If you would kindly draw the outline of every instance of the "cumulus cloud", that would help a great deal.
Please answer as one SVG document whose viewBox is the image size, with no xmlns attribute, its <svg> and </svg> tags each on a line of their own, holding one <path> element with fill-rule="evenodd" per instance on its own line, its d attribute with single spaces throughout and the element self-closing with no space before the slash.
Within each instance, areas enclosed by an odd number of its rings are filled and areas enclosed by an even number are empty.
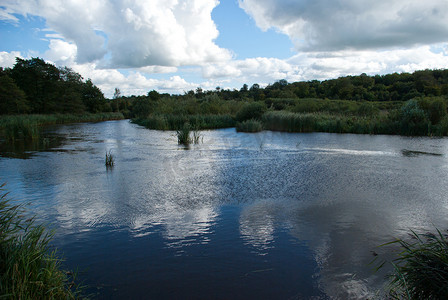
<svg viewBox="0 0 448 300">
<path fill-rule="evenodd" d="M 448 22 L 446 18 L 448 11 L 448 0 L 393 0 L 368 0 L 362 1 L 354 0 L 239 0 L 239 4 L 255 21 L 262 30 L 273 28 L 289 36 L 299 51 L 327 51 L 349 49 L 356 49 L 360 50 L 396 47 L 404 47 L 445 42 L 448 40 Z"/>
<path fill-rule="evenodd" d="M 16 61 L 16 57 L 22 58 L 21 53 L 16 51 L 10 52 L 1 51 L 0 54 L 0 67 L 7 68 L 12 68 L 14 65 Z"/>
<path fill-rule="evenodd" d="M 211 12 L 218 4 L 218 0 L 168 0 L 134 1 L 121 0 L 113 1 L 91 1 L 83 0 L 77 1 L 49 0 L 4 0 L 0 9 L 0 15 L 3 19 L 16 20 L 15 14 L 28 15 L 35 15 L 45 18 L 48 27 L 64 38 L 65 42 L 76 45 L 77 51 L 76 60 L 79 64 L 96 62 L 100 66 L 113 68 L 137 68 L 149 66 L 166 66 L 173 67 L 187 65 L 192 65 L 226 60 L 231 58 L 230 52 L 217 46 L 214 41 L 218 36 L 218 31 L 211 17 Z"/>
<path fill-rule="evenodd" d="M 349 50 L 333 52 L 310 52 L 300 53 L 288 59 L 282 60 L 274 58 L 254 58 L 242 60 L 236 60 L 223 64 L 211 64 L 203 67 L 203 77 L 213 80 L 228 78 L 238 79 L 240 82 L 265 84 L 272 83 L 280 79 L 285 79 L 291 82 L 297 81 L 320 80 L 335 78 L 348 75 L 357 75 L 364 73 L 371 75 L 398 72 L 412 72 L 416 70 L 429 69 L 448 68 L 448 57 L 446 51 L 446 44 L 442 44 L 437 47 L 431 46 L 423 46 L 406 49 L 395 49 L 379 51 L 366 50 L 360 51 Z"/>
</svg>

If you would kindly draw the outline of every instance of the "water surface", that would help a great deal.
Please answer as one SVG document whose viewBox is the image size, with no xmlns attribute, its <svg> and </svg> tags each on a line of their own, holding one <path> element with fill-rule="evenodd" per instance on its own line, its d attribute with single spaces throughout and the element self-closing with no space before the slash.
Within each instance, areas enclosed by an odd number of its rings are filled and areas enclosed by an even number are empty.
<svg viewBox="0 0 448 300">
<path fill-rule="evenodd" d="M 3 146 L 0 161 L 0 181 L 5 182 L 12 198 L 29 203 L 29 210 L 37 214 L 38 219 L 57 229 L 53 244 L 63 252 L 69 268 L 79 267 L 81 276 L 90 287 L 87 291 L 98 298 L 149 298 L 164 299 L 183 298 L 206 299 L 290 299 L 365 298 L 374 296 L 384 283 L 383 273 L 373 273 L 373 251 L 386 258 L 391 257 L 385 249 L 376 247 L 397 237 L 405 237 L 410 229 L 424 231 L 447 227 L 448 213 L 448 139 L 315 133 L 303 134 L 264 132 L 255 134 L 237 133 L 232 129 L 203 132 L 203 143 L 186 148 L 178 145 L 173 132 L 151 131 L 123 120 L 49 127 L 47 134 L 51 142 L 36 148 L 16 147 L 9 151 Z M 115 166 L 108 170 L 104 164 L 105 153 L 110 149 L 115 158 Z"/>
</svg>

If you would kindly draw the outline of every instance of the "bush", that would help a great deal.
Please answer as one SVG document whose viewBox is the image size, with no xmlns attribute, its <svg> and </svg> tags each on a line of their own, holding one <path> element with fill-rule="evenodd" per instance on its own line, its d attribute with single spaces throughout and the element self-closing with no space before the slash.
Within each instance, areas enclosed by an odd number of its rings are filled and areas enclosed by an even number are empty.
<svg viewBox="0 0 448 300">
<path fill-rule="evenodd" d="M 245 105 L 237 112 L 236 116 L 236 120 L 240 122 L 246 121 L 251 119 L 260 120 L 262 116 L 266 110 L 266 108 L 264 104 L 259 102 L 254 102 Z"/>
</svg>

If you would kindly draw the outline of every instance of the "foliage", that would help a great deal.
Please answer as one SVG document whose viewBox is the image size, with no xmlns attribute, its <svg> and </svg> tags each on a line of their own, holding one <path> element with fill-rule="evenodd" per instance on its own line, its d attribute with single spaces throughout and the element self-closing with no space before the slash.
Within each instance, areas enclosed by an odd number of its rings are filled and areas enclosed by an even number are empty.
<svg viewBox="0 0 448 300">
<path fill-rule="evenodd" d="M 7 194 L 4 190 L 4 183 L 0 188 L 0 293 L 2 298 L 9 299 L 73 299 L 77 297 L 78 292 L 72 277 L 69 273 L 61 270 L 61 259 L 57 257 L 56 250 L 52 250 L 49 244 L 52 237 L 52 233 L 47 233 L 44 227 L 40 225 L 36 225 L 33 219 L 25 219 L 23 208 L 13 204 L 6 198 Z"/>
<path fill-rule="evenodd" d="M 390 277 L 390 281 L 389 288 L 391 297 L 397 299 L 448 299 L 448 244 L 447 235 L 437 230 L 437 234 L 419 234 L 412 232 L 411 240 L 407 241 L 400 239 L 385 245 L 398 244 L 401 250 L 398 254 L 398 258 L 392 262 L 395 271 Z M 380 268 L 387 262 L 384 262 L 378 267 Z"/>
<path fill-rule="evenodd" d="M 249 103 L 242 107 L 236 114 L 236 120 L 240 122 L 252 119 L 259 120 L 260 120 L 263 114 L 266 110 L 266 108 L 263 103 L 259 102 L 252 102 L 254 103 Z"/>
<path fill-rule="evenodd" d="M 429 129 L 429 122 L 428 117 L 424 110 L 421 109 L 416 100 L 410 100 L 405 103 L 402 107 L 400 111 L 400 133 L 404 135 L 424 135 L 428 133 Z"/>
<path fill-rule="evenodd" d="M 29 112 L 29 108 L 25 93 L 15 84 L 14 80 L 7 75 L 0 75 L 0 112 L 3 114 L 17 114 Z"/>
<path fill-rule="evenodd" d="M 39 58 L 24 59 L 16 58 L 16 63 L 12 69 L 2 70 L 0 78 L 0 91 L 9 89 L 9 93 L 2 93 L 4 98 L 1 101 L 2 105 L 6 105 L 7 109 L 0 111 L 0 114 L 13 113 L 24 113 L 28 112 L 36 114 L 65 113 L 83 113 L 87 112 L 94 113 L 111 111 L 110 105 L 106 100 L 101 90 L 92 83 L 90 79 L 84 82 L 82 76 L 67 67 L 59 68 Z M 13 79 L 12 84 L 8 78 Z M 22 97 L 26 95 L 26 100 Z"/>
</svg>

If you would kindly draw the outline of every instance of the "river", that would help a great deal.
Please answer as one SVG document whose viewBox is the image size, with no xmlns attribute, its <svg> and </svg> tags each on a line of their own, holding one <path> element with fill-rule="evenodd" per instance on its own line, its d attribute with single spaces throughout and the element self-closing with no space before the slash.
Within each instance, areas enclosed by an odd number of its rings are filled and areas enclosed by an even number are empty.
<svg viewBox="0 0 448 300">
<path fill-rule="evenodd" d="M 65 258 L 65 267 L 79 270 L 79 276 L 88 286 L 86 292 L 99 299 L 177 299 L 181 298 L 200 299 L 365 299 L 381 293 L 386 269 L 375 274 L 373 258 L 391 259 L 391 247 L 377 247 L 396 238 L 406 238 L 410 229 L 424 232 L 448 228 L 448 138 L 439 138 L 313 133 L 301 134 L 264 131 L 256 134 L 236 133 L 234 129 L 203 131 L 201 143 L 187 148 L 178 145 L 174 132 L 147 130 L 126 120 L 116 121 L 55 126 L 46 128 L 46 146 L 35 148 L 2 146 L 0 161 L 0 182 L 6 182 L 10 197 L 28 205 L 28 210 L 55 232 L 53 243 Z M 104 156 L 110 150 L 116 160 L 114 168 L 105 168 Z"/>
</svg>

